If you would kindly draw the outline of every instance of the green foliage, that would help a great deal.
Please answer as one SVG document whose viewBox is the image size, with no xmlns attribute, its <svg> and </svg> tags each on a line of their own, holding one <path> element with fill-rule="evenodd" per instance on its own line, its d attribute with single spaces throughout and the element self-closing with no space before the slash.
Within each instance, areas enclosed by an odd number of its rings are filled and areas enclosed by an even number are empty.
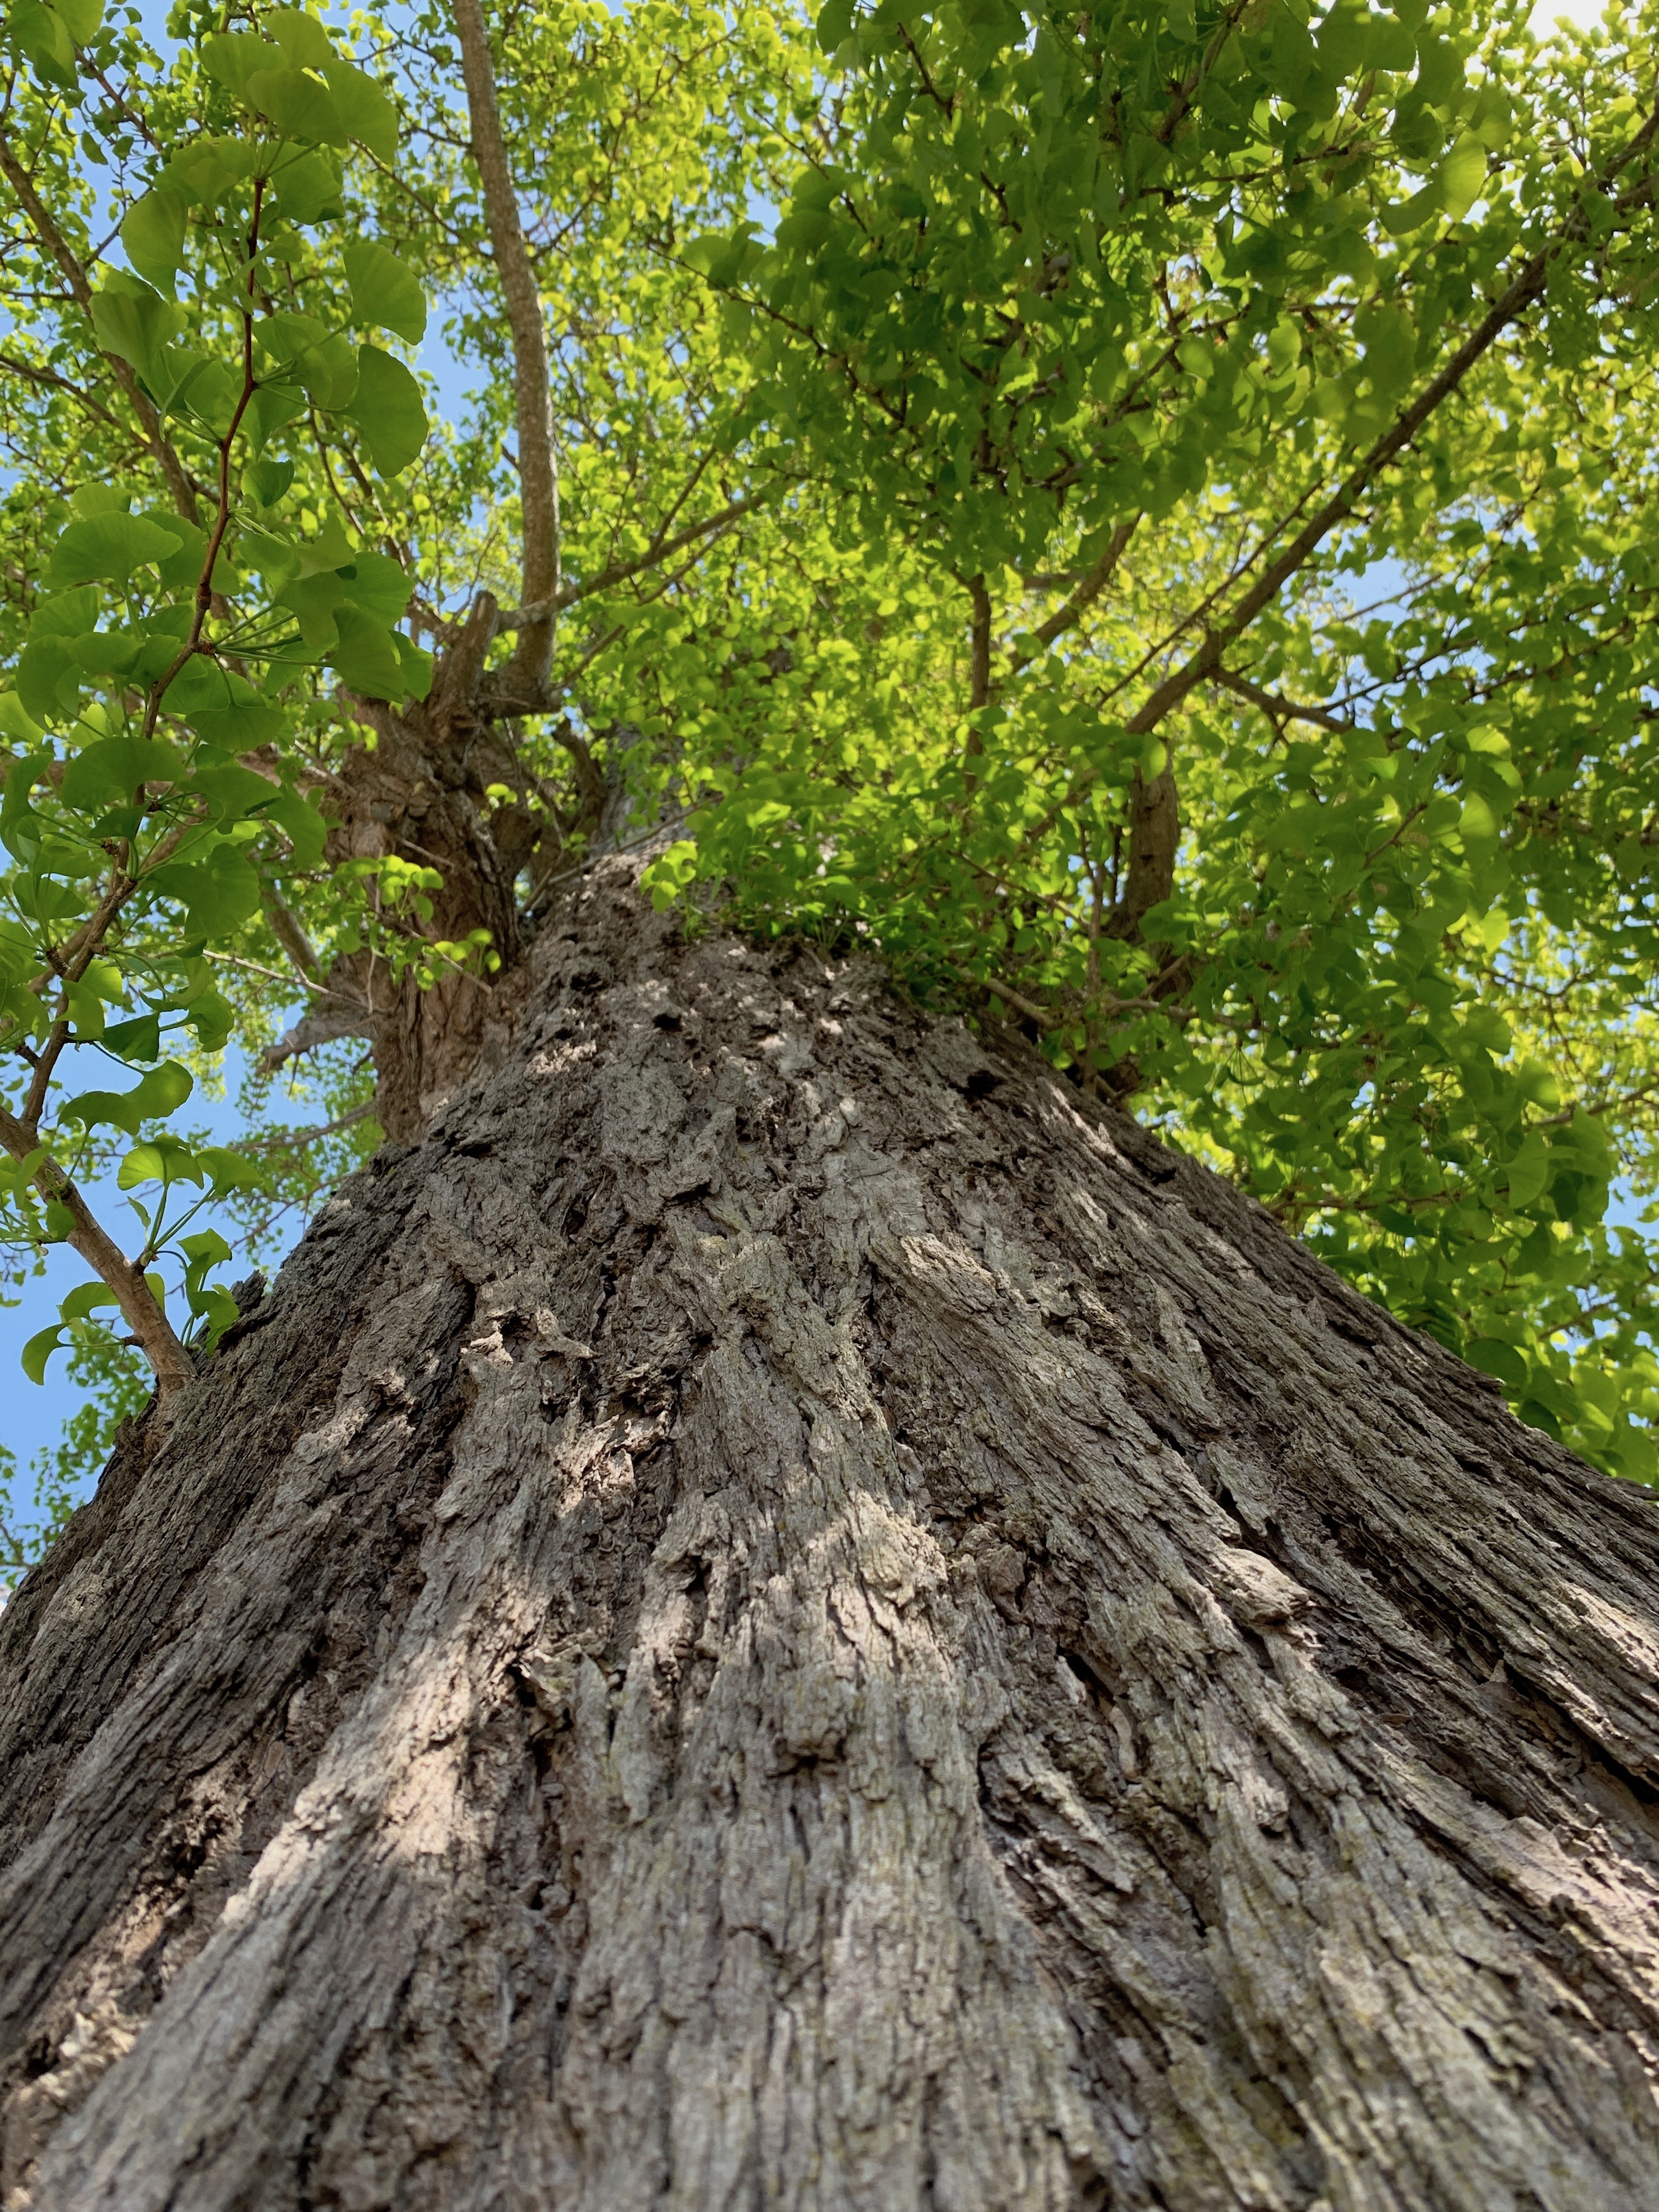
<svg viewBox="0 0 1659 2212">
<path fill-rule="evenodd" d="M 1127 1 L 1092 10 L 970 0 L 906 9 L 833 0 L 818 14 L 556 1 L 494 24 L 501 113 L 549 333 L 567 592 L 544 710 L 510 714 L 515 777 L 491 801 L 533 826 L 519 896 L 528 915 L 586 860 L 585 777 L 621 791 L 656 899 L 878 951 L 925 1002 L 1020 1020 L 1066 1075 L 1138 1110 L 1253 1191 L 1355 1283 L 1496 1376 L 1521 1414 L 1620 1474 L 1655 1477 L 1652 1241 L 1632 1218 L 1656 1188 L 1655 321 L 1652 4 L 1541 52 L 1507 9 Z M 208 1082 L 227 1038 L 257 1054 L 337 960 L 422 981 L 494 972 L 490 933 L 457 923 L 422 851 L 325 848 L 343 763 L 432 684 L 432 658 L 481 588 L 512 605 L 519 584 L 514 369 L 446 12 L 356 18 L 356 61 L 302 10 L 175 17 L 182 46 L 165 70 L 131 27 L 76 4 L 12 10 L 12 146 L 91 289 L 89 310 L 62 305 L 62 260 L 25 210 L 9 232 L 0 431 L 14 472 L 1 635 L 1 1044 L 14 1054 L 3 1230 L 24 1255 L 73 1227 L 58 1178 L 108 1175 L 141 1206 L 137 1256 L 198 1331 L 225 1323 L 205 1206 L 264 1229 L 374 1141 L 356 1059 L 325 1060 L 315 1152 L 256 1137 L 233 1153 L 189 1137 L 180 1075 Z M 422 380 L 393 348 L 422 342 L 429 309 L 477 386 L 467 421 L 432 431 Z M 1172 868 L 1138 872 L 1156 787 L 1179 803 Z M 107 198 L 126 265 L 94 252 Z"/>
<path fill-rule="evenodd" d="M 83 1395 L 56 1444 L 36 1452 L 26 1478 L 20 1472 L 14 1451 L 0 1444 L 0 1597 L 46 1551 L 67 1522 L 91 1472 L 106 1462 L 122 1422 L 140 1413 L 149 1395 L 150 1382 L 139 1356 L 113 1340 L 106 1329 L 82 1321 L 65 1330 L 69 1376 Z"/>
</svg>

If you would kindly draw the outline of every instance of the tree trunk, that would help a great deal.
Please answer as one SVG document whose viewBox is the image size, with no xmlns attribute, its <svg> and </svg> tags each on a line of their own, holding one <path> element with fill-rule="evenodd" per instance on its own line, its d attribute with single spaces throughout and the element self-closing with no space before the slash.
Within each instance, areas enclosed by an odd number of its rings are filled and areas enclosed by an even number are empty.
<svg viewBox="0 0 1659 2212">
<path fill-rule="evenodd" d="M 678 936 L 608 861 L 535 940 L 506 1057 L 343 1190 L 160 1433 L 146 1423 L 0 1622 L 0 2049 L 7 2212 L 372 2212 L 1134 2208 L 1250 2212 L 1650 2212 L 1659 2201 L 1658 1543 L 1652 1506 L 1513 1420 L 1486 1381 L 1351 1292 L 1239 1194 L 1041 1068 L 898 1004 L 872 966 Z"/>
</svg>

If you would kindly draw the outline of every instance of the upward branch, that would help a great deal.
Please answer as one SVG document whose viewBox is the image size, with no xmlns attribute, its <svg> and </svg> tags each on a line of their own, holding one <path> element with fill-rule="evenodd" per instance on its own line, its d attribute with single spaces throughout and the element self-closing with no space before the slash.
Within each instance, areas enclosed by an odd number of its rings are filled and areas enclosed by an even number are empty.
<svg viewBox="0 0 1659 2212">
<path fill-rule="evenodd" d="M 108 1287 L 137 1345 L 151 1365 L 160 1393 L 164 1398 L 193 1378 L 195 1370 L 188 1352 L 167 1320 L 142 1269 L 125 1256 L 96 1220 L 73 1181 L 41 1149 L 37 1137 L 10 1113 L 0 1108 L 0 1144 L 15 1160 L 34 1162 L 31 1180 L 46 1203 L 60 1206 L 70 1219 L 64 1238 Z"/>
<path fill-rule="evenodd" d="M 558 493 L 546 337 L 539 295 L 524 235 L 500 118 L 493 59 L 478 0 L 453 0 L 474 154 L 481 181 L 493 257 L 503 293 L 514 353 L 516 426 L 523 533 L 520 598 L 524 610 L 543 610 L 521 623 L 508 685 L 516 696 L 538 698 L 546 689 L 556 630 L 552 607 L 561 587 Z"/>
<path fill-rule="evenodd" d="M 1131 736 L 1151 736 L 1198 686 L 1218 676 L 1223 656 L 1310 560 L 1332 531 L 1350 518 L 1361 498 L 1412 441 L 1508 328 L 1541 298 L 1556 256 L 1585 237 L 1589 226 L 1580 207 L 1553 239 L 1533 254 L 1446 364 L 1376 441 L 1336 489 L 1224 614 L 1206 629 L 1202 641 L 1184 664 L 1158 684 L 1125 726 Z M 1142 915 L 1170 892 L 1179 830 L 1177 793 L 1168 763 L 1158 777 L 1144 780 L 1138 770 L 1131 796 L 1131 847 L 1127 888 L 1111 923 L 1117 935 L 1134 934 Z M 1605 193 L 1628 163 L 1652 145 L 1659 124 L 1657 109 L 1595 181 Z M 1611 202 L 1615 214 L 1633 207 L 1650 194 L 1652 181 L 1645 177 Z"/>
</svg>

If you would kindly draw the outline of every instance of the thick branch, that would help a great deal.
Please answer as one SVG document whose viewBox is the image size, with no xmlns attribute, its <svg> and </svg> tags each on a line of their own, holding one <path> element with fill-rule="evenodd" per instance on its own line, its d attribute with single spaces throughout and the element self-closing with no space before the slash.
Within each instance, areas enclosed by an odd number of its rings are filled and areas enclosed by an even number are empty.
<svg viewBox="0 0 1659 2212">
<path fill-rule="evenodd" d="M 0 133 L 0 169 L 17 195 L 38 237 L 62 272 L 78 305 L 91 321 L 92 290 L 86 270 L 52 218 L 5 136 Z M 178 513 L 194 525 L 199 520 L 197 496 L 178 453 L 165 433 L 160 414 L 140 386 L 131 365 L 120 356 L 106 354 L 106 357 L 137 415 L 146 444 L 164 474 Z"/>
<path fill-rule="evenodd" d="M 1401 453 L 1505 331 L 1543 295 L 1552 262 L 1565 246 L 1583 235 L 1585 219 L 1579 212 L 1554 240 L 1534 254 L 1443 368 L 1375 442 L 1355 468 L 1222 618 L 1206 629 L 1202 643 L 1184 665 L 1158 684 L 1125 726 L 1130 735 L 1150 736 L 1199 684 L 1218 678 L 1223 655 L 1310 559 L 1332 530 L 1346 520 L 1375 480 Z M 1137 772 L 1130 804 L 1131 848 L 1127 883 L 1111 926 L 1118 935 L 1134 934 L 1142 915 L 1172 889 L 1175 847 L 1180 833 L 1174 781 L 1167 765 L 1162 775 L 1146 783 Z M 1601 179 L 1604 185 L 1654 137 L 1659 117 L 1656 110 Z M 1645 179 L 1615 204 L 1635 204 L 1649 189 Z"/>
<path fill-rule="evenodd" d="M 1181 829 L 1177 789 L 1172 769 L 1167 761 L 1160 772 L 1149 779 L 1137 768 L 1128 797 L 1129 854 L 1121 894 L 1107 925 L 1109 935 L 1127 939 L 1137 935 L 1143 917 L 1173 891 L 1176 860 Z"/>
<path fill-rule="evenodd" d="M 1328 708 L 1289 700 L 1262 688 L 1243 675 L 1218 665 L 1213 672 L 1213 681 L 1257 707 L 1277 723 L 1297 720 L 1338 733 L 1350 733 L 1355 726 L 1352 719 L 1342 717 Z"/>
<path fill-rule="evenodd" d="M 1083 614 L 1100 596 L 1115 570 L 1140 519 L 1139 514 L 1115 529 L 1101 557 L 1068 600 L 1033 632 L 1030 649 L 1011 653 L 1009 675 L 1017 674 L 1080 619 Z"/>
<path fill-rule="evenodd" d="M 335 988 L 329 991 L 316 1010 L 307 1014 L 261 1054 L 258 1071 L 266 1076 L 276 1073 L 289 1060 L 344 1036 L 374 1036 L 376 1028 L 376 1012 L 365 1000 L 354 999 Z"/>
<path fill-rule="evenodd" d="M 644 553 L 611 563 L 589 579 L 562 586 L 550 599 L 501 611 L 495 619 L 497 632 L 514 631 L 558 612 L 661 565 L 685 547 L 721 531 L 773 495 L 770 489 L 734 499 L 716 514 L 689 525 L 671 536 L 653 539 Z"/>
<path fill-rule="evenodd" d="M 1021 1014 L 1045 1028 L 1052 1024 L 1054 1018 L 1051 1012 L 1006 985 L 994 978 L 981 976 L 971 979 Z"/>
<path fill-rule="evenodd" d="M 986 580 L 981 572 L 968 580 L 966 586 L 971 604 L 970 649 L 970 708 L 977 709 L 988 702 L 991 686 L 990 664 L 991 657 L 992 610 Z M 970 750 L 976 750 L 970 741 Z"/>
<path fill-rule="evenodd" d="M 556 602 L 560 585 L 560 534 L 557 483 L 546 336 L 538 287 L 526 243 L 499 114 L 493 58 L 478 0 L 454 0 L 454 15 L 461 50 L 474 155 L 481 180 L 493 255 L 503 293 L 514 352 L 518 460 L 523 529 L 521 603 L 526 610 Z M 551 663 L 555 624 L 551 611 L 520 623 L 513 684 L 514 692 L 537 697 L 545 688 Z"/>
<path fill-rule="evenodd" d="M 299 921 L 274 883 L 261 881 L 262 902 L 274 936 L 287 953 L 301 977 L 312 985 L 319 982 L 322 967 L 315 951 Z"/>
</svg>

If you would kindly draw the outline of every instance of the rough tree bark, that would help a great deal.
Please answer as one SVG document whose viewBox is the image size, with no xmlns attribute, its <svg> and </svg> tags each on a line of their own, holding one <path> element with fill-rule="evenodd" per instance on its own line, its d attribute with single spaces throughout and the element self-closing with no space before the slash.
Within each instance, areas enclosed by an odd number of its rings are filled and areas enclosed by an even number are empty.
<svg viewBox="0 0 1659 2212">
<path fill-rule="evenodd" d="M 513 1042 L 414 1146 L 389 1149 L 341 1194 L 180 1402 L 167 1434 L 131 1433 L 65 1539 L 0 1619 L 0 2027 L 6 2212 L 720 2208 L 1284 2208 L 1636 2212 L 1659 2201 L 1656 1526 L 1651 1507 L 1514 1421 L 1480 1377 L 1349 1291 L 1244 1198 L 1020 1056 L 907 1010 L 871 968 L 677 935 L 610 860 L 545 925 L 521 969 Z"/>
</svg>

